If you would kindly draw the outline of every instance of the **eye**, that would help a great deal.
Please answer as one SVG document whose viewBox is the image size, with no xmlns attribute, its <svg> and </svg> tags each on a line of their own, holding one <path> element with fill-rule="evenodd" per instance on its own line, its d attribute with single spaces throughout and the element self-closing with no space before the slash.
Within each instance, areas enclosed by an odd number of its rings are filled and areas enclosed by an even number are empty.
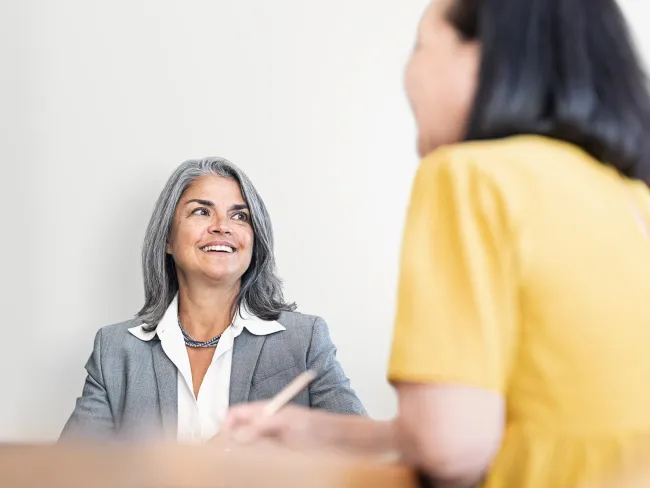
<svg viewBox="0 0 650 488">
<path fill-rule="evenodd" d="M 231 217 L 235 220 L 246 222 L 249 220 L 249 217 L 247 213 L 243 212 L 237 212 Z"/>
<path fill-rule="evenodd" d="M 211 213 L 209 211 L 207 208 L 203 207 L 198 207 L 200 208 L 197 208 L 192 211 L 192 215 L 207 216 Z"/>
</svg>

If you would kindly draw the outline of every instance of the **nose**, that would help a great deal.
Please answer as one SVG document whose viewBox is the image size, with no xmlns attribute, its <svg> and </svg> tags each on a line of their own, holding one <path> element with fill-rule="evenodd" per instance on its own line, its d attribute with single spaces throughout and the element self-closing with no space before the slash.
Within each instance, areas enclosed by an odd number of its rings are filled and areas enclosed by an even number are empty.
<svg viewBox="0 0 650 488">
<path fill-rule="evenodd" d="M 209 229 L 208 229 L 210 233 L 215 234 L 222 234 L 226 235 L 231 233 L 231 231 L 228 220 L 217 216 L 211 225 Z"/>
</svg>

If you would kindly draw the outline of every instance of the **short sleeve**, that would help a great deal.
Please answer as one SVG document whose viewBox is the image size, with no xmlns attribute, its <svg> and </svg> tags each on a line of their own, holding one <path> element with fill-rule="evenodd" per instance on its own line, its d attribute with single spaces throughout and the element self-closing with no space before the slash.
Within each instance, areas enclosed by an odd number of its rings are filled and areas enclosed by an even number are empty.
<svg viewBox="0 0 650 488">
<path fill-rule="evenodd" d="M 441 150 L 422 162 L 413 186 L 403 239 L 396 320 L 389 369 L 389 379 L 394 382 L 461 384 L 500 391 L 504 391 L 515 346 L 518 316 L 518 288 L 514 239 L 505 198 L 499 186 L 476 164 L 453 154 L 452 150 Z"/>
</svg>

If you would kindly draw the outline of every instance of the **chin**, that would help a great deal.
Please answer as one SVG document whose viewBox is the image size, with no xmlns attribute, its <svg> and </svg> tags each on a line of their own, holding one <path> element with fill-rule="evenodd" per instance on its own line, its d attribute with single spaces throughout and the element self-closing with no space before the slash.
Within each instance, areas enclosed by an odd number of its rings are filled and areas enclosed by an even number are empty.
<svg viewBox="0 0 650 488">
<path fill-rule="evenodd" d="M 231 271 L 227 270 L 219 270 L 212 269 L 203 271 L 204 276 L 208 281 L 221 284 L 235 282 L 239 281 L 241 277 Z"/>
<path fill-rule="evenodd" d="M 435 149 L 428 139 L 422 137 L 418 139 L 417 146 L 417 151 L 420 158 L 424 158 Z"/>
<path fill-rule="evenodd" d="M 420 136 L 417 143 L 418 149 L 418 153 L 420 158 L 425 158 L 440 147 L 455 144 L 461 142 L 461 139 L 448 137 L 442 138 L 443 137 L 436 138 L 434 137 Z"/>
</svg>

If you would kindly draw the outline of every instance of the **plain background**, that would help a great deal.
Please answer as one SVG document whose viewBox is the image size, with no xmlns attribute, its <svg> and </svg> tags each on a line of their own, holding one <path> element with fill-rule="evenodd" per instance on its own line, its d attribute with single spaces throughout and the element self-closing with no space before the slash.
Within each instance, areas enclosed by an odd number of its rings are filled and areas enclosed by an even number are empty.
<svg viewBox="0 0 650 488">
<path fill-rule="evenodd" d="M 216 155 L 228 158 L 249 174 L 270 209 L 276 234 L 277 260 L 288 298 L 297 302 L 301 311 L 325 317 L 339 351 L 339 358 L 372 416 L 387 419 L 395 413 L 395 397 L 385 378 L 394 309 L 401 230 L 412 177 L 416 167 L 415 132 L 402 86 L 402 71 L 426 0 L 112 0 L 0 0 L 0 161 L 1 270 L 0 375 L 0 440 L 55 440 L 81 391 L 94 334 L 99 327 L 131 318 L 142 304 L 140 246 L 154 201 L 171 171 L 185 159 Z M 622 0 L 644 53 L 650 53 L 650 34 L 641 30 L 650 8 L 646 0 Z"/>
</svg>

